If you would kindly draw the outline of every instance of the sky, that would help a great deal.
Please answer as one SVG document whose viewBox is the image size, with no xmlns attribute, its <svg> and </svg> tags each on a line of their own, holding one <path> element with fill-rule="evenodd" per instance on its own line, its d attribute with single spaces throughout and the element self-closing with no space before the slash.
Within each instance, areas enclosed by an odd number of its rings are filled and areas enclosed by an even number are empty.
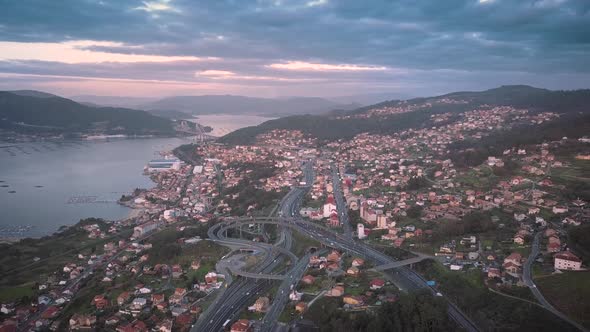
<svg viewBox="0 0 590 332">
<path fill-rule="evenodd" d="M 524 84 L 553 89 L 590 88 L 590 0 L 250 0 L 0 0 L 0 90 L 34 89 L 70 96 L 81 94 L 154 97 L 178 95 L 231 94 L 266 97 L 289 96 L 317 96 L 328 97 L 377 93 L 395 93 L 414 96 L 426 96 L 461 90 L 481 90 L 508 84 Z"/>
</svg>

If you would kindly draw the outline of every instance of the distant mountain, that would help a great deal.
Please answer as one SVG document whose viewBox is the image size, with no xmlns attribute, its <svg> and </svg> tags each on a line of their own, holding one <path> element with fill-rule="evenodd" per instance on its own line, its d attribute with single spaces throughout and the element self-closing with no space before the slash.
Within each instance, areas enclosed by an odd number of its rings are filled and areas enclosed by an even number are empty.
<svg viewBox="0 0 590 332">
<path fill-rule="evenodd" d="M 114 107 L 132 108 L 137 109 L 142 105 L 158 100 L 158 98 L 138 97 L 110 96 L 88 95 L 78 95 L 70 98 L 71 99 L 82 104 L 95 105 Z"/>
<path fill-rule="evenodd" d="M 55 96 L 36 91 L 18 92 L 6 92 L 0 92 L 0 129 L 33 134 L 42 133 L 72 134 L 77 133 L 118 134 L 138 134 L 169 135 L 174 134 L 174 121 L 155 116 L 147 112 L 122 108 L 102 107 L 93 107 L 80 104 L 68 99 Z"/>
<path fill-rule="evenodd" d="M 146 112 L 160 117 L 177 120 L 182 120 L 189 119 L 193 118 L 193 115 L 185 112 L 173 110 L 147 110 Z"/>
<path fill-rule="evenodd" d="M 52 94 L 44 92 L 33 90 L 15 90 L 13 91 L 6 91 L 13 94 L 21 96 L 35 97 L 38 98 L 54 98 L 59 96 Z"/>
<path fill-rule="evenodd" d="M 410 99 L 416 97 L 407 94 L 397 93 L 372 93 L 344 96 L 331 97 L 326 98 L 332 101 L 337 103 L 348 104 L 356 104 L 360 107 L 368 105 L 372 105 L 386 100 L 405 100 Z"/>
<path fill-rule="evenodd" d="M 517 108 L 525 108 L 535 112 L 550 111 L 567 115 L 581 112 L 586 113 L 590 112 L 590 90 L 554 91 L 521 85 L 511 85 L 479 92 L 457 92 L 439 96 L 406 100 L 392 100 L 350 111 L 337 112 L 321 115 L 291 116 L 265 122 L 257 126 L 244 128 L 233 132 L 221 138 L 222 142 L 233 144 L 252 143 L 257 135 L 275 129 L 288 129 L 299 130 L 323 140 L 347 139 L 364 132 L 387 134 L 410 128 L 424 128 L 434 125 L 429 117 L 433 114 L 446 113 L 460 113 L 471 110 L 484 105 L 499 106 L 511 106 Z M 378 115 L 373 115 L 370 111 L 387 107 L 394 107 L 416 109 L 405 113 Z"/>
<path fill-rule="evenodd" d="M 288 115 L 301 114 L 319 114 L 328 112 L 337 109 L 353 109 L 357 106 L 337 103 L 323 98 L 309 97 L 298 97 L 273 99 L 228 95 L 204 95 L 202 96 L 180 96 L 164 98 L 160 100 L 142 105 L 140 109 L 151 110 L 172 110 L 186 112 L 194 115 L 211 114 L 245 114 L 269 116 L 275 117 Z"/>
</svg>

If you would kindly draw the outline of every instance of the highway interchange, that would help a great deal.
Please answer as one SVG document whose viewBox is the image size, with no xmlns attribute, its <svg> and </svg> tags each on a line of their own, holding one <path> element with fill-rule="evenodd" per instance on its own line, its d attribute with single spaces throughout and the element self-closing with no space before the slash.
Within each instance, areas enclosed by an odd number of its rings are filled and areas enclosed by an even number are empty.
<svg viewBox="0 0 590 332">
<path fill-rule="evenodd" d="M 293 257 L 285 252 L 291 251 L 292 241 L 291 231 L 294 230 L 319 242 L 328 247 L 334 248 L 371 261 L 377 266 L 389 264 L 393 266 L 396 262 L 393 258 L 359 241 L 353 239 L 341 186 L 341 179 L 336 167 L 332 164 L 333 187 L 340 219 L 345 231 L 344 237 L 327 228 L 303 220 L 298 213 L 302 200 L 314 180 L 312 160 L 304 164 L 305 183 L 301 186 L 294 186 L 279 204 L 279 218 L 241 219 L 230 220 L 217 224 L 210 228 L 208 236 L 211 240 L 234 249 L 248 248 L 255 251 L 264 253 L 264 259 L 245 275 L 232 280 L 229 267 L 222 271 L 227 277 L 225 287 L 221 288 L 215 300 L 201 316 L 191 331 L 222 331 L 229 323 L 234 321 L 242 310 L 271 289 L 274 283 L 265 276 L 273 274 L 286 257 L 293 262 Z M 307 254 L 291 264 L 289 270 L 281 277 L 283 281 L 276 292 L 272 303 L 259 328 L 260 331 L 276 331 L 278 317 L 287 301 L 290 289 L 296 284 L 305 270 L 309 258 Z M 227 229 L 246 223 L 277 224 L 280 232 L 279 239 L 272 245 L 234 238 L 226 237 Z M 407 267 L 401 267 L 385 272 L 387 278 L 403 291 L 411 291 L 421 289 L 427 289 L 435 295 L 443 296 L 428 285 L 421 276 Z M 466 331 L 479 331 L 476 325 L 461 311 L 449 301 L 448 316 Z"/>
</svg>

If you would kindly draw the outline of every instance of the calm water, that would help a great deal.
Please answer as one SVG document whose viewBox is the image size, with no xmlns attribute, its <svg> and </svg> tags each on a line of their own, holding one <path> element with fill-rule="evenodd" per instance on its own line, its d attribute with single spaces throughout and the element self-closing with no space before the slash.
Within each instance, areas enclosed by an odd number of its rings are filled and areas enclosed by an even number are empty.
<svg viewBox="0 0 590 332">
<path fill-rule="evenodd" d="M 274 119 L 273 118 L 250 115 L 238 115 L 218 114 L 213 115 L 200 115 L 195 119 L 190 119 L 206 126 L 211 126 L 213 129 L 211 135 L 219 137 L 241 128 L 250 126 L 254 126 L 266 121 Z"/>
<path fill-rule="evenodd" d="M 13 144 L 0 142 L 0 182 L 0 212 L 0 237 L 16 235 L 5 231 L 16 226 L 32 226 L 31 230 L 20 236 L 40 236 L 52 233 L 63 225 L 70 225 L 85 217 L 100 217 L 113 220 L 126 217 L 130 210 L 114 202 L 124 193 L 128 193 L 135 188 L 149 188 L 154 185 L 143 173 L 143 168 L 149 160 L 157 156 L 157 152 L 170 150 L 179 145 L 189 142 L 189 139 L 169 138 L 167 139 L 147 139 L 50 143 L 51 142 Z"/>
</svg>

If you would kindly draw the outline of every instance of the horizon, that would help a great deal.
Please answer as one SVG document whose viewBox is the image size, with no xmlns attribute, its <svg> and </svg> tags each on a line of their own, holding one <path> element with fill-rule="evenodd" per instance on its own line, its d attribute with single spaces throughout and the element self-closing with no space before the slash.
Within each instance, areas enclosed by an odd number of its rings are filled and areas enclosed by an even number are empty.
<svg viewBox="0 0 590 332">
<path fill-rule="evenodd" d="M 570 90 L 590 87 L 590 38 L 584 32 L 590 24 L 590 5 L 582 0 L 460 0 L 443 3 L 436 1 L 390 3 L 382 1 L 357 2 L 332 0 L 231 2 L 210 1 L 196 5 L 187 0 L 65 1 L 49 4 L 43 1 L 7 3 L 0 14 L 0 90 L 31 89 L 67 96 L 86 95 L 160 98 L 181 95 L 234 95 L 271 98 L 297 96 L 329 98 L 380 93 L 414 96 L 431 96 L 457 91 L 480 91 L 503 85 L 521 84 L 554 90 Z"/>
<path fill-rule="evenodd" d="M 277 100 L 284 99 L 288 99 L 307 98 L 311 99 L 315 98 L 335 101 L 340 98 L 344 98 L 365 97 L 390 94 L 395 96 L 396 92 L 390 92 L 372 93 L 352 95 L 322 96 L 294 95 L 287 95 L 263 97 L 241 94 L 231 94 L 227 93 L 213 94 L 208 94 L 176 95 L 176 94 L 153 97 L 143 96 L 134 96 L 117 94 L 109 95 L 82 94 L 74 95 L 62 95 L 46 90 L 24 89 L 15 89 L 11 90 L 0 90 L 0 92 L 9 92 L 28 91 L 52 94 L 62 98 L 69 99 L 78 102 L 84 102 L 83 97 L 114 98 L 118 98 L 125 99 L 125 98 L 149 101 L 156 101 L 169 98 L 182 97 L 240 97 Z M 508 87 L 523 86 L 538 89 L 545 89 L 551 91 L 567 91 L 590 90 L 590 87 L 585 87 L 569 89 L 549 89 L 531 85 L 521 84 L 504 84 L 492 88 L 480 90 L 464 90 L 460 91 L 456 90 L 443 92 L 430 95 L 410 96 L 401 98 L 383 99 L 380 101 L 397 100 L 409 100 L 423 98 L 429 98 L 438 97 L 453 93 L 472 92 L 482 92 L 496 89 L 504 87 Z M 341 102 L 342 105 L 356 103 L 363 104 L 352 100 L 351 102 Z"/>
</svg>

